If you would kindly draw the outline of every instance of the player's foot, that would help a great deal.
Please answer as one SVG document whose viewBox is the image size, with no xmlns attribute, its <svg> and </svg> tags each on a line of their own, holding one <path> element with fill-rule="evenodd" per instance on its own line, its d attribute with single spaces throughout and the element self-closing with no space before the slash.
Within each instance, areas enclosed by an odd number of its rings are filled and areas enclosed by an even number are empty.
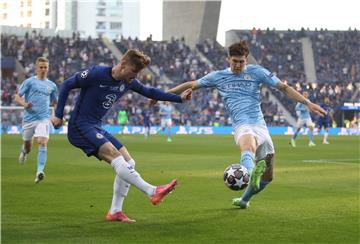
<svg viewBox="0 0 360 244">
<path fill-rule="evenodd" d="M 171 138 L 167 138 L 167 142 L 172 142 L 172 139 Z"/>
<path fill-rule="evenodd" d="M 249 201 L 247 202 L 242 200 L 242 198 L 234 198 L 232 204 L 241 208 L 242 209 L 247 209 L 249 206 Z"/>
<path fill-rule="evenodd" d="M 175 179 L 171 181 L 172 182 L 166 185 L 157 186 L 156 190 L 154 195 L 150 197 L 150 200 L 153 205 L 157 205 L 161 203 L 165 197 L 167 195 L 174 189 L 177 183 L 177 180 Z"/>
<path fill-rule="evenodd" d="M 313 142 L 311 140 L 308 145 L 309 147 L 313 147 L 317 145 Z"/>
<path fill-rule="evenodd" d="M 291 139 L 290 144 L 292 147 L 296 147 L 296 141 L 293 139 Z"/>
<path fill-rule="evenodd" d="M 25 163 L 27 158 L 27 154 L 23 151 L 22 150 L 19 156 L 19 162 L 20 164 L 24 164 Z"/>
<path fill-rule="evenodd" d="M 109 211 L 108 214 L 106 216 L 106 220 L 109 221 L 118 221 L 128 223 L 133 223 L 137 221 L 132 219 L 131 219 L 127 216 L 121 211 L 111 214 Z"/>
<path fill-rule="evenodd" d="M 323 141 L 322 144 L 331 144 L 327 141 Z"/>
<path fill-rule="evenodd" d="M 260 183 L 261 177 L 265 171 L 266 169 L 266 164 L 265 160 L 262 160 L 257 162 L 252 172 L 250 179 L 250 185 L 254 191 L 257 191 L 260 187 Z"/>
<path fill-rule="evenodd" d="M 39 183 L 40 181 L 44 180 L 45 176 L 45 173 L 42 171 L 38 172 L 37 172 L 35 180 L 35 183 Z"/>
</svg>

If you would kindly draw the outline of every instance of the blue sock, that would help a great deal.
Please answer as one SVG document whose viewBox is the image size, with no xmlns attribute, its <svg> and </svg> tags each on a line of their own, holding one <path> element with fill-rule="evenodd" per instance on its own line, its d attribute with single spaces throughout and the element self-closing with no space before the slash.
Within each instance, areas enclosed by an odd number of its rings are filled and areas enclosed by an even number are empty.
<svg viewBox="0 0 360 244">
<path fill-rule="evenodd" d="M 47 153 L 47 147 L 45 146 L 39 146 L 38 151 L 37 168 L 37 172 L 44 171 L 45 163 L 46 165 Z"/>
<path fill-rule="evenodd" d="M 260 184 L 260 188 L 256 191 L 254 191 L 250 185 L 248 185 L 244 193 L 241 198 L 243 199 L 241 200 L 248 202 L 252 196 L 262 191 L 270 182 L 265 181 L 261 180 Z"/>
<path fill-rule="evenodd" d="M 254 153 L 253 153 L 250 151 L 245 151 L 241 153 L 240 165 L 243 165 L 248 171 L 251 176 L 251 174 L 253 169 L 255 165 L 254 162 Z"/>
<path fill-rule="evenodd" d="M 168 128 L 168 138 L 171 139 L 171 129 Z"/>
<path fill-rule="evenodd" d="M 296 131 L 292 138 L 294 140 L 295 140 L 298 134 L 298 132 Z"/>
<path fill-rule="evenodd" d="M 311 143 L 313 140 L 313 132 L 311 131 L 309 131 L 308 136 L 310 140 Z"/>
</svg>

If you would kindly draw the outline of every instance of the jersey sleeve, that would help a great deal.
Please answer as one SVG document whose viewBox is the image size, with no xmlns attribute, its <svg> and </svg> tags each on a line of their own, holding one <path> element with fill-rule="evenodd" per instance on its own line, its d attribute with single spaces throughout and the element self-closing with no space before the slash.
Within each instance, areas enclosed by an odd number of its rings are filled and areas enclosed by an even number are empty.
<svg viewBox="0 0 360 244">
<path fill-rule="evenodd" d="M 214 87 L 215 85 L 216 78 L 218 73 L 218 71 L 213 71 L 208 74 L 197 80 L 197 84 L 200 88 L 203 87 Z"/>
<path fill-rule="evenodd" d="M 51 94 L 50 93 L 50 97 L 51 101 L 57 103 L 58 99 L 57 95 L 58 93 L 58 89 L 56 85 L 54 84 L 53 88 L 54 86 L 54 88 Z"/>
<path fill-rule="evenodd" d="M 76 73 L 74 76 L 75 79 L 78 87 L 75 88 L 79 88 L 88 87 L 90 86 L 97 82 L 97 71 L 96 66 L 93 66 L 87 69 Z"/>
<path fill-rule="evenodd" d="M 19 89 L 19 92 L 18 93 L 20 97 L 24 96 L 24 95 L 31 87 L 31 81 L 30 79 L 26 79 L 21 85 Z"/>
<path fill-rule="evenodd" d="M 132 81 L 130 85 L 130 89 L 142 95 L 151 99 L 162 101 L 168 101 L 173 102 L 182 103 L 182 100 L 180 96 L 172 93 L 168 93 L 156 88 L 144 86 L 141 82 L 136 79 Z"/>
<path fill-rule="evenodd" d="M 258 70 L 258 74 L 261 81 L 262 82 L 268 86 L 275 87 L 280 81 L 280 79 L 273 74 L 273 73 L 266 69 L 262 67 L 261 66 Z"/>
</svg>

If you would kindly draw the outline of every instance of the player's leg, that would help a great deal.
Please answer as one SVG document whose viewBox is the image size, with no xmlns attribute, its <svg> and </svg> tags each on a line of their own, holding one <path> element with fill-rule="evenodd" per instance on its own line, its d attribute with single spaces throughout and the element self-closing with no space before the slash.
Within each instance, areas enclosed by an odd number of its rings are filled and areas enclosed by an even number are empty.
<svg viewBox="0 0 360 244">
<path fill-rule="evenodd" d="M 167 141 L 170 142 L 172 141 L 171 132 L 172 126 L 172 122 L 173 121 L 169 120 L 167 121 L 168 135 Z"/>
<path fill-rule="evenodd" d="M 259 187 L 260 179 L 261 175 L 265 172 L 265 161 L 260 161 L 255 164 L 255 153 L 257 149 L 258 142 L 256 137 L 256 133 L 252 126 L 241 126 L 237 128 L 236 127 L 234 137 L 236 142 L 239 147 L 241 154 L 240 164 L 244 166 L 249 171 L 250 175 L 250 185 L 255 189 Z M 268 130 L 265 128 L 266 132 Z"/>
<path fill-rule="evenodd" d="M 22 135 L 23 143 L 21 147 L 19 158 L 19 162 L 20 164 L 24 164 L 27 158 L 27 156 L 30 152 L 32 148 L 32 142 L 35 131 L 35 126 L 28 124 L 29 125 L 24 125 L 23 128 Z"/>
<path fill-rule="evenodd" d="M 37 138 L 38 146 L 37 168 L 35 183 L 38 183 L 43 180 L 45 176 L 44 169 L 46 164 L 47 158 L 47 146 L 49 138 L 49 135 L 50 125 L 49 121 L 43 121 L 39 122 L 35 129 L 35 132 L 34 137 Z"/>
<path fill-rule="evenodd" d="M 298 135 L 299 131 L 300 132 L 302 126 L 302 122 L 299 118 L 297 124 L 297 128 L 294 134 L 291 139 L 290 143 L 292 147 L 296 147 L 296 139 Z"/>
<path fill-rule="evenodd" d="M 119 177 L 128 183 L 136 187 L 150 197 L 150 201 L 155 205 L 158 205 L 162 201 L 164 197 L 174 189 L 177 182 L 175 179 L 169 184 L 156 187 L 143 180 L 139 173 L 126 161 L 121 153 L 113 146 L 111 142 L 107 142 L 101 146 L 98 152 L 98 157 L 108 162 L 112 166 Z"/>
<path fill-rule="evenodd" d="M 234 205 L 244 209 L 249 207 L 249 203 L 251 198 L 258 193 L 265 189 L 266 186 L 272 181 L 273 177 L 273 176 L 274 154 L 269 154 L 263 159 L 266 163 L 266 169 L 261 178 L 260 184 L 259 185 L 259 189 L 255 190 L 249 185 L 246 189 L 243 195 L 239 198 L 237 198 L 233 199 L 233 203 Z"/>
<path fill-rule="evenodd" d="M 311 147 L 316 145 L 313 141 L 313 131 L 314 129 L 313 124 L 311 119 L 308 119 L 306 123 L 307 126 L 309 130 L 308 132 L 309 142 L 308 146 L 309 145 Z"/>
<path fill-rule="evenodd" d="M 127 195 L 130 188 L 130 184 L 125 181 L 120 177 L 116 174 L 113 186 L 113 196 L 112 200 L 111 207 L 106 217 L 107 221 L 119 221 L 131 223 L 136 221 L 132 219 L 131 219 L 124 214 L 123 209 L 122 211 L 124 201 Z M 135 167 L 135 162 L 131 157 L 126 148 L 124 146 L 119 149 L 119 150 L 121 154 L 122 154 L 124 158 L 131 166 Z"/>
<path fill-rule="evenodd" d="M 250 183 L 246 190 L 241 198 L 237 198 L 233 199 L 233 204 L 242 208 L 247 208 L 249 205 L 249 201 L 251 197 L 261 191 L 271 182 L 273 175 L 273 166 L 274 146 L 268 131 L 266 127 L 260 126 L 254 126 L 252 131 L 256 143 L 255 146 L 258 145 L 256 149 L 256 165 L 254 169 L 251 174 Z M 248 141 L 251 140 L 251 137 L 246 137 L 242 136 L 244 140 Z M 241 136 L 238 144 L 242 146 Z M 237 135 L 237 129 L 234 135 Z"/>
<path fill-rule="evenodd" d="M 324 126 L 324 133 L 323 142 L 321 143 L 326 144 L 330 144 L 328 141 L 328 136 L 329 124 L 328 124 Z"/>
</svg>

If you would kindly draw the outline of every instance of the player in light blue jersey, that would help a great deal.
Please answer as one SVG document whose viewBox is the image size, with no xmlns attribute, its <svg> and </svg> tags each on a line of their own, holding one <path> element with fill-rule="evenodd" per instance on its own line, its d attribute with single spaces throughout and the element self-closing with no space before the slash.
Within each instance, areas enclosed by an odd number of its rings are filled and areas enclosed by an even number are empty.
<svg viewBox="0 0 360 244">
<path fill-rule="evenodd" d="M 233 199 L 233 204 L 242 208 L 247 208 L 251 197 L 255 194 L 263 190 L 273 179 L 274 156 L 274 146 L 265 123 L 260 106 L 260 89 L 263 84 L 277 88 L 290 98 L 294 100 L 302 103 L 312 111 L 322 115 L 326 112 L 319 106 L 313 103 L 283 82 L 272 73 L 266 69 L 258 65 L 247 65 L 249 50 L 245 41 L 241 41 L 233 44 L 229 48 L 228 60 L 230 67 L 226 69 L 212 72 L 205 76 L 197 80 L 185 82 L 169 90 L 171 92 L 178 94 L 183 91 L 190 88 L 194 90 L 201 88 L 210 87 L 218 89 L 223 100 L 227 111 L 231 118 L 234 131 L 234 139 L 241 152 L 240 164 L 246 167 L 251 175 L 250 179 L 250 183 L 242 197 Z"/>
<path fill-rule="evenodd" d="M 26 160 L 27 156 L 30 152 L 32 148 L 33 137 L 37 138 L 38 146 L 37 169 L 35 183 L 39 183 L 45 176 L 44 170 L 47 158 L 47 146 L 49 138 L 50 124 L 50 104 L 56 106 L 57 100 L 57 87 L 54 82 L 50 81 L 47 77 L 49 66 L 49 62 L 46 58 L 40 57 L 36 60 L 36 76 L 33 76 L 25 80 L 20 87 L 19 91 L 15 96 L 15 102 L 25 108 L 24 112 L 22 128 L 22 133 L 23 143 L 19 159 L 19 163 L 23 164 Z"/>
<path fill-rule="evenodd" d="M 290 144 L 294 147 L 296 147 L 296 139 L 298 134 L 303 126 L 306 125 L 309 131 L 308 130 L 309 143 L 309 147 L 317 146 L 316 145 L 313 141 L 313 130 L 314 128 L 310 113 L 308 107 L 306 106 L 302 103 L 298 102 L 295 107 L 296 112 L 298 117 L 297 126 L 297 128 L 292 138 L 291 139 Z M 306 99 L 309 97 L 309 92 L 305 91 L 304 90 L 303 95 Z"/>
<path fill-rule="evenodd" d="M 163 102 L 165 103 L 160 105 L 159 114 L 161 118 L 161 131 L 163 131 L 164 133 L 166 126 L 168 130 L 168 135 L 167 140 L 168 142 L 172 142 L 171 134 L 172 122 L 172 107 L 170 103 L 171 102 Z"/>
</svg>

